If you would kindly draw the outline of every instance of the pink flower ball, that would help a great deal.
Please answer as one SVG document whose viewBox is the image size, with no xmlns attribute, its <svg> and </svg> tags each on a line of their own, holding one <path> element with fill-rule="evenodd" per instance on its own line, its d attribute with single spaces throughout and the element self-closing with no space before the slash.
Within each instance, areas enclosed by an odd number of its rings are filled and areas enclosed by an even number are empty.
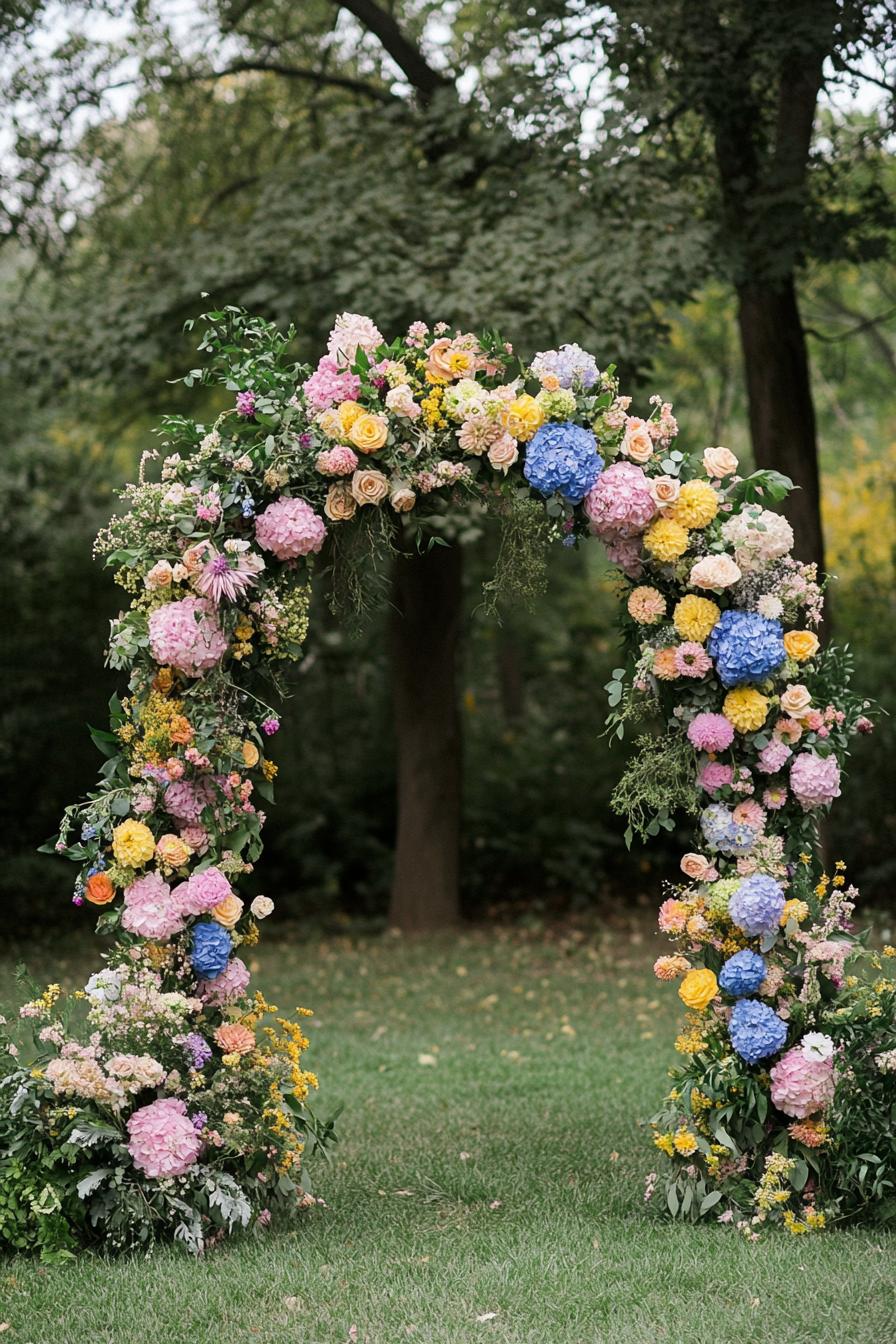
<svg viewBox="0 0 896 1344">
<path fill-rule="evenodd" d="M 631 579 L 637 579 L 643 574 L 642 550 L 639 538 L 628 538 L 616 540 L 605 539 L 604 544 L 608 560 Z"/>
<path fill-rule="evenodd" d="M 172 899 L 171 888 L 157 872 L 151 872 L 139 878 L 125 890 L 122 924 L 125 929 L 141 937 L 153 940 L 166 940 L 183 929 L 184 924 L 178 903 Z"/>
<path fill-rule="evenodd" d="M 202 855 L 207 851 L 209 844 L 209 835 L 205 828 L 198 824 L 180 825 L 179 835 L 195 854 Z"/>
<path fill-rule="evenodd" d="M 762 806 L 752 798 L 739 803 L 734 807 L 732 815 L 735 822 L 747 825 L 758 833 L 763 832 L 766 824 L 766 815 Z"/>
<path fill-rule="evenodd" d="M 197 826 L 203 810 L 214 801 L 214 787 L 207 778 L 195 781 L 182 780 L 170 783 L 164 792 L 164 808 L 177 821 L 189 826 Z"/>
<path fill-rule="evenodd" d="M 803 1053 L 802 1049 L 795 1047 L 786 1052 L 770 1072 L 772 1101 L 776 1107 L 787 1115 L 801 1119 L 824 1110 L 833 1099 L 835 1087 L 832 1059 L 821 1059 Z"/>
<path fill-rule="evenodd" d="M 656 504 L 652 496 L 648 479 L 640 467 L 631 462 L 618 462 L 605 469 L 596 483 L 584 498 L 583 507 L 591 522 L 592 531 L 603 540 L 615 541 L 636 536 L 644 531 L 656 513 Z"/>
<path fill-rule="evenodd" d="M 307 503 L 300 499 L 282 498 L 270 504 L 255 520 L 256 539 L 262 548 L 272 552 L 279 560 L 286 560 L 320 551 L 326 536 L 326 528 L 324 522 Z"/>
<path fill-rule="evenodd" d="M 729 765 L 713 761 L 709 761 L 700 771 L 697 782 L 706 792 L 713 794 L 722 788 L 731 785 L 733 778 L 733 768 Z"/>
<path fill-rule="evenodd" d="M 207 599 L 190 597 L 168 603 L 154 611 L 149 618 L 148 627 L 150 647 L 154 659 L 161 665 L 169 665 L 190 677 L 198 677 L 219 663 L 227 649 L 228 641 L 217 620 L 214 604 Z"/>
<path fill-rule="evenodd" d="M 343 476 L 351 474 L 357 468 L 359 459 L 356 453 L 349 447 L 340 445 L 320 452 L 316 459 L 316 470 L 326 476 Z"/>
<path fill-rule="evenodd" d="M 763 773 L 772 774 L 783 768 L 792 755 L 791 747 L 776 738 L 760 751 L 757 763 L 758 770 Z"/>
<path fill-rule="evenodd" d="M 840 795 L 840 769 L 835 756 L 822 757 L 812 751 L 800 753 L 793 761 L 790 768 L 790 782 L 792 791 L 804 810 L 808 811 L 827 805 Z"/>
<path fill-rule="evenodd" d="M 696 749 L 715 752 L 726 750 L 731 744 L 734 738 L 734 727 L 724 715 L 707 712 L 698 713 L 688 727 L 687 732 L 688 739 Z"/>
<path fill-rule="evenodd" d="M 178 885 L 171 894 L 173 899 L 184 916 L 194 916 L 206 913 L 232 893 L 232 887 L 226 876 L 216 867 L 212 865 L 192 875 L 184 882 Z"/>
<path fill-rule="evenodd" d="M 307 406 L 314 413 L 318 413 L 337 403 L 348 400 L 354 401 L 361 388 L 361 380 L 359 376 L 339 366 L 335 359 L 330 356 L 325 356 L 320 359 L 316 370 L 302 385 Z"/>
<path fill-rule="evenodd" d="M 206 1004 L 213 1007 L 224 1007 L 241 997 L 249 985 L 250 973 L 244 962 L 238 957 L 232 955 L 226 967 L 219 976 L 211 980 L 199 979 L 197 986 L 197 994 Z"/>
<path fill-rule="evenodd" d="M 201 1139 L 188 1116 L 185 1103 L 178 1098 L 163 1098 L 134 1111 L 127 1123 L 129 1138 L 128 1149 L 136 1168 L 151 1179 L 184 1175 L 197 1160 L 201 1150 Z"/>
</svg>

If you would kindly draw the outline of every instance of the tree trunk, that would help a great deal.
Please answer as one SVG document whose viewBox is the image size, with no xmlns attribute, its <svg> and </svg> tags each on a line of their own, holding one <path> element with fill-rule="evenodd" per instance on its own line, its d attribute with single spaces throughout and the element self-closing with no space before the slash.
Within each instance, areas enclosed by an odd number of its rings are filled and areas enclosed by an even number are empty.
<svg viewBox="0 0 896 1344">
<path fill-rule="evenodd" d="M 409 932 L 442 928 L 455 924 L 459 917 L 459 856 L 461 796 L 461 732 L 457 698 L 456 672 L 462 604 L 462 553 L 459 546 L 434 546 L 428 553 L 397 558 L 393 586 L 394 611 L 391 620 L 392 681 L 397 749 L 397 838 L 389 917 L 391 925 Z"/>
<path fill-rule="evenodd" d="M 757 467 L 777 469 L 791 478 L 797 487 L 783 506 L 795 533 L 794 555 L 801 560 L 814 560 L 823 572 L 824 552 L 821 520 L 817 436 L 806 345 L 792 275 L 779 282 L 764 281 L 740 284 L 737 288 L 739 304 L 738 315 L 747 384 L 751 435 Z"/>
</svg>

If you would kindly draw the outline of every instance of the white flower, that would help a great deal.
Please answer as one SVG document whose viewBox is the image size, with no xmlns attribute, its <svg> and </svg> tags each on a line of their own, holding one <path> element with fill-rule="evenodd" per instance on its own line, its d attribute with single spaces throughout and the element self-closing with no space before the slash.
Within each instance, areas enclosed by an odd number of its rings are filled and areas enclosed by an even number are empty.
<svg viewBox="0 0 896 1344">
<path fill-rule="evenodd" d="M 250 908 L 252 915 L 258 919 L 263 919 L 270 915 L 274 908 L 274 903 L 268 896 L 260 895 L 255 897 L 251 903 Z"/>
<path fill-rule="evenodd" d="M 122 970 L 107 968 L 92 975 L 84 986 L 87 997 L 94 1003 L 114 1003 L 120 998 L 123 975 Z"/>
<path fill-rule="evenodd" d="M 783 609 L 783 605 L 780 599 L 772 594 L 765 594 L 759 598 L 757 605 L 757 611 L 759 615 L 769 619 L 777 619 L 782 615 Z"/>
<path fill-rule="evenodd" d="M 803 1036 L 800 1046 L 802 1054 L 808 1058 L 825 1061 L 832 1058 L 834 1051 L 834 1040 L 826 1034 L 818 1032 L 809 1032 Z"/>
<path fill-rule="evenodd" d="M 753 504 L 747 506 L 738 514 L 727 520 L 722 527 L 722 534 L 726 542 L 735 546 L 735 559 L 744 573 L 763 569 L 774 560 L 788 554 L 792 548 L 794 540 L 792 528 L 784 516 Z"/>
</svg>

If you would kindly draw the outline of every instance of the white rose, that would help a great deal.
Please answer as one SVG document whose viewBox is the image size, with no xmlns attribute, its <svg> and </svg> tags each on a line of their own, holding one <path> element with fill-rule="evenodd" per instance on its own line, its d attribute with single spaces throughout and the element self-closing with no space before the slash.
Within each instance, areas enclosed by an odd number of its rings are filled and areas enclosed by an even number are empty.
<svg viewBox="0 0 896 1344">
<path fill-rule="evenodd" d="M 414 400 L 411 388 L 406 384 L 400 384 L 389 391 L 386 396 L 385 403 L 388 410 L 400 417 L 415 419 L 421 414 L 421 408 Z"/>
<path fill-rule="evenodd" d="M 260 895 L 254 898 L 250 905 L 250 913 L 257 919 L 263 919 L 270 915 L 274 908 L 274 903 L 268 896 Z"/>
<path fill-rule="evenodd" d="M 712 554 L 704 557 L 695 563 L 691 569 L 689 579 L 690 586 L 707 589 L 718 590 L 726 588 L 739 581 L 741 577 L 741 569 L 730 556 L 723 554 Z"/>
</svg>

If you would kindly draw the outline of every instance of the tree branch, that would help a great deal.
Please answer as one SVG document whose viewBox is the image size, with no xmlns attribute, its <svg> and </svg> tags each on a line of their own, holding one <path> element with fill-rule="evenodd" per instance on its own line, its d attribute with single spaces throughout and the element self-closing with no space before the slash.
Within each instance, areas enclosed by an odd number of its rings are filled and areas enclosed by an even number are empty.
<svg viewBox="0 0 896 1344">
<path fill-rule="evenodd" d="M 376 37 L 387 53 L 399 67 L 424 104 L 428 103 L 438 91 L 454 87 L 452 81 L 433 68 L 425 58 L 419 48 L 406 37 L 392 15 L 371 0 L 334 0 L 338 7 L 346 9 L 370 32 Z"/>
<path fill-rule="evenodd" d="M 256 72 L 271 73 L 284 78 L 308 82 L 319 86 L 330 86 L 344 89 L 369 97 L 386 104 L 391 104 L 399 100 L 387 90 L 353 77 L 330 74 L 308 68 L 294 66 L 278 62 L 245 59 L 232 62 L 227 68 L 218 71 L 196 72 L 181 75 L 164 77 L 161 82 L 166 85 L 178 85 L 217 80 L 241 73 Z"/>
</svg>

